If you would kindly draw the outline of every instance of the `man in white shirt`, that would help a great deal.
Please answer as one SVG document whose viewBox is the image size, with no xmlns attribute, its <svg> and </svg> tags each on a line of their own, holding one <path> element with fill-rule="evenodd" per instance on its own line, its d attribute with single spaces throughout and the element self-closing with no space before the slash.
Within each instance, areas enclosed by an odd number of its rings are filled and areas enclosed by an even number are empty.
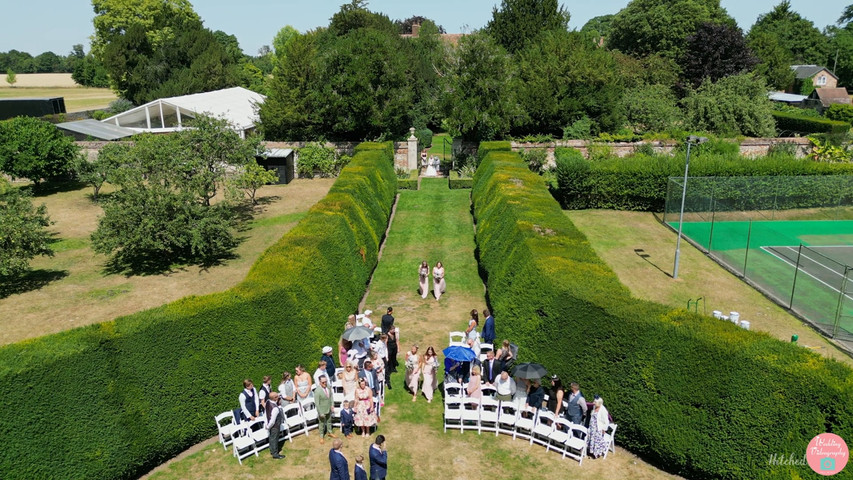
<svg viewBox="0 0 853 480">
<path fill-rule="evenodd" d="M 496 392 L 496 399 L 500 401 L 510 401 L 515 393 L 517 388 L 515 381 L 510 377 L 508 372 L 503 370 L 495 382 Z"/>
<path fill-rule="evenodd" d="M 244 421 L 249 421 L 254 419 L 259 416 L 259 404 L 257 392 L 253 385 L 253 383 L 250 379 L 246 379 L 243 381 L 244 389 L 239 396 L 239 402 L 241 411 L 241 415 Z"/>
<path fill-rule="evenodd" d="M 271 390 L 271 376 L 268 375 L 263 377 L 263 382 L 261 387 L 258 392 L 260 408 L 261 409 L 265 408 L 266 402 L 270 394 Z"/>
<path fill-rule="evenodd" d="M 267 410 L 268 414 L 266 416 L 265 427 L 269 432 L 269 449 L 274 459 L 282 459 L 286 457 L 280 454 L 281 446 L 279 442 L 279 438 L 281 434 L 281 427 L 283 419 L 283 415 L 278 405 L 279 394 L 274 391 L 269 393 L 269 404 Z"/>
<path fill-rule="evenodd" d="M 314 385 L 318 385 L 320 382 L 320 376 L 328 377 L 326 367 L 326 362 L 321 360 L 318 364 L 318 367 L 315 371 L 313 375 Z"/>
</svg>

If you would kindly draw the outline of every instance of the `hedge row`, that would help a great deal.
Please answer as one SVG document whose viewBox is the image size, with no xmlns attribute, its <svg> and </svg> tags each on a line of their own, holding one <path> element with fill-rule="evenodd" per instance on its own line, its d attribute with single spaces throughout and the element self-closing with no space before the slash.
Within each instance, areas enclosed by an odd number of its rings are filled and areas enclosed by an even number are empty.
<svg viewBox="0 0 853 480">
<path fill-rule="evenodd" d="M 468 189 L 472 188 L 473 179 L 468 177 L 461 177 L 457 171 L 451 171 L 448 179 L 449 185 L 449 189 Z"/>
<path fill-rule="evenodd" d="M 501 323 L 502 335 L 518 343 L 525 361 L 540 362 L 565 381 L 578 381 L 587 398 L 600 394 L 619 426 L 619 443 L 669 472 L 695 479 L 745 479 L 812 478 L 809 466 L 768 465 L 770 455 L 802 457 L 811 438 L 826 430 L 853 439 L 853 372 L 849 367 L 761 333 L 746 331 L 726 322 L 634 298 L 609 267 L 594 253 L 584 235 L 569 221 L 536 174 L 531 173 L 515 152 L 491 151 L 477 170 L 472 193 L 480 266 L 486 277 L 490 306 Z"/>
<path fill-rule="evenodd" d="M 4 441 L 0 463 L 3 478 L 80 478 L 93 479 L 136 478 L 195 443 L 215 435 L 214 415 L 236 407 L 243 377 L 259 382 L 263 374 L 276 376 L 300 363 L 316 361 L 321 346 L 334 343 L 343 318 L 356 309 L 374 268 L 397 188 L 391 144 L 361 144 L 325 198 L 312 207 L 307 216 L 258 259 L 244 281 L 234 288 L 218 294 L 186 298 L 164 306 L 110 321 L 0 348 L 0 432 Z"/>
<path fill-rule="evenodd" d="M 792 113 L 777 111 L 773 111 L 772 114 L 776 122 L 777 130 L 781 132 L 790 133 L 810 134 L 815 133 L 842 134 L 846 133 L 852 128 L 850 123 L 831 120 L 824 118 L 803 116 Z"/>
<path fill-rule="evenodd" d="M 414 169 L 409 172 L 408 177 L 404 179 L 398 178 L 397 185 L 399 190 L 418 190 L 418 169 Z"/>
<path fill-rule="evenodd" d="M 665 205 L 669 177 L 683 176 L 685 161 L 684 153 L 675 156 L 659 155 L 636 155 L 624 158 L 612 157 L 602 160 L 589 161 L 577 150 L 570 148 L 557 148 L 555 154 L 558 189 L 554 194 L 564 208 L 574 209 L 599 208 L 662 212 Z M 690 176 L 729 177 L 770 177 L 759 181 L 766 182 L 761 191 L 767 192 L 766 198 L 756 200 L 756 189 L 719 186 L 715 191 L 715 199 L 730 205 L 754 205 L 767 203 L 775 209 L 805 208 L 835 204 L 842 192 L 850 191 L 853 163 L 825 163 L 779 155 L 772 155 L 753 159 L 731 156 L 706 154 L 702 155 L 691 155 Z M 814 181 L 783 182 L 779 176 L 812 176 Z M 828 176 L 840 176 L 829 180 Z"/>
</svg>

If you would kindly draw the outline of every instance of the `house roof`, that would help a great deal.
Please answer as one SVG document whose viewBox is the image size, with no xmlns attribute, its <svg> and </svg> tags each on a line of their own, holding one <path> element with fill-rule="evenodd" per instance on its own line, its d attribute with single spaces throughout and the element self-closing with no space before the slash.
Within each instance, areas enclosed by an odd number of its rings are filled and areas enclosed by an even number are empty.
<svg viewBox="0 0 853 480">
<path fill-rule="evenodd" d="M 190 117 L 194 114 L 204 114 L 225 120 L 237 130 L 243 131 L 253 128 L 258 121 L 257 106 L 264 102 L 265 96 L 241 87 L 235 87 L 215 91 L 179 96 L 162 98 L 105 119 L 103 122 L 118 125 L 139 122 L 146 119 L 146 110 L 149 117 L 163 110 L 164 105 L 170 112 L 179 109 Z"/>
<path fill-rule="evenodd" d="M 810 78 L 814 76 L 818 73 L 822 71 L 826 71 L 830 75 L 837 79 L 839 78 L 825 67 L 816 65 L 792 65 L 791 68 L 795 74 L 795 78 L 801 80 Z"/>
<path fill-rule="evenodd" d="M 60 123 L 55 125 L 60 129 L 91 137 L 97 139 L 110 141 L 128 137 L 136 133 L 134 130 L 112 124 L 103 123 L 93 119 L 86 119 L 78 121 Z"/>
<path fill-rule="evenodd" d="M 819 99 L 824 107 L 826 107 L 832 104 L 853 104 L 846 88 L 842 87 L 836 88 L 816 88 L 808 98 Z"/>
<path fill-rule="evenodd" d="M 808 97 L 804 95 L 793 94 L 781 92 L 768 92 L 768 98 L 772 101 L 782 102 L 789 103 L 799 103 Z"/>
</svg>

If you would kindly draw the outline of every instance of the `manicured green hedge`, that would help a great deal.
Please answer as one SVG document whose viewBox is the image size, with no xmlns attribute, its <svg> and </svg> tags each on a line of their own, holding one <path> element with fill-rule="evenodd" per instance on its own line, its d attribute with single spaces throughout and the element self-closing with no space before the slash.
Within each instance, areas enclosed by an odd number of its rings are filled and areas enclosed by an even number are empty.
<svg viewBox="0 0 853 480">
<path fill-rule="evenodd" d="M 351 163 L 343 170 L 326 197 L 311 208 L 308 215 L 257 260 L 244 282 L 222 293 L 183 299 L 164 306 L 106 322 L 0 348 L 0 431 L 4 440 L 0 461 L 2 478 L 32 478 L 92 479 L 135 478 L 199 441 L 215 435 L 214 415 L 236 407 L 243 377 L 253 378 L 258 385 L 264 373 L 276 378 L 285 370 L 292 371 L 295 364 L 316 362 L 321 346 L 335 343 L 344 318 L 356 309 L 374 268 L 397 188 L 391 143 L 359 146 Z"/>
<path fill-rule="evenodd" d="M 399 190 L 418 190 L 418 169 L 414 169 L 409 172 L 409 176 L 405 179 L 398 178 L 397 184 Z"/>
<path fill-rule="evenodd" d="M 511 151 L 511 141 L 489 141 L 487 142 L 481 142 L 478 148 L 477 155 L 477 164 L 479 164 L 485 157 L 488 153 L 494 151 Z"/>
<path fill-rule="evenodd" d="M 461 177 L 457 171 L 451 171 L 448 180 L 450 189 L 468 189 L 472 188 L 473 180 L 468 177 Z"/>
<path fill-rule="evenodd" d="M 671 473 L 694 479 L 744 479 L 813 478 L 810 467 L 768 465 L 770 455 L 802 457 L 811 438 L 828 431 L 853 439 L 853 373 L 849 367 L 761 333 L 746 331 L 726 322 L 634 298 L 609 267 L 594 252 L 583 234 L 569 221 L 536 174 L 531 173 L 515 152 L 490 152 L 477 170 L 472 192 L 480 266 L 486 277 L 490 305 L 500 325 L 501 336 L 519 344 L 521 360 L 540 362 L 565 381 L 578 381 L 588 399 L 599 393 L 619 426 L 618 443 Z"/>
<path fill-rule="evenodd" d="M 772 114 L 776 122 L 778 131 L 789 134 L 794 133 L 804 134 L 821 133 L 840 134 L 847 133 L 851 128 L 851 124 L 846 122 L 840 122 L 818 117 L 813 117 L 797 115 L 792 113 L 777 111 L 773 111 Z"/>
<path fill-rule="evenodd" d="M 666 201 L 668 178 L 683 175 L 685 158 L 683 153 L 675 156 L 659 155 L 636 155 L 623 158 L 613 157 L 595 161 L 586 160 L 578 150 L 567 148 L 557 148 L 555 154 L 558 189 L 554 194 L 564 208 L 575 209 L 600 208 L 662 212 Z M 840 193 L 853 188 L 849 175 L 853 175 L 853 163 L 826 163 L 786 156 L 769 156 L 752 159 L 732 156 L 706 154 L 702 155 L 691 155 L 690 176 L 729 177 L 770 177 L 762 180 L 774 185 L 767 190 L 775 193 L 765 200 L 771 209 L 807 208 L 835 203 Z M 761 203 L 761 199 L 756 200 L 753 195 L 756 190 L 733 185 L 728 188 L 717 188 L 715 198 L 733 206 L 749 201 L 752 208 Z M 786 187 L 778 176 L 813 176 L 814 180 L 795 187 Z M 827 176 L 839 176 L 828 180 Z"/>
</svg>

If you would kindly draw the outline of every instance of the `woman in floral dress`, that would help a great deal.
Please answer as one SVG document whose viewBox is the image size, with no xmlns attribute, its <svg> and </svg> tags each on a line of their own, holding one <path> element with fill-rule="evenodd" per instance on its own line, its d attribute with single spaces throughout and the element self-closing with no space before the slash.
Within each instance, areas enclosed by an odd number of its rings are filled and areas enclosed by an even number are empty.
<svg viewBox="0 0 853 480">
<path fill-rule="evenodd" d="M 358 386 L 355 392 L 356 406 L 354 421 L 356 426 L 361 427 L 363 437 L 367 437 L 371 427 L 377 423 L 377 420 L 374 407 L 373 395 L 371 389 L 367 387 L 366 381 L 363 377 L 358 380 Z"/>
<path fill-rule="evenodd" d="M 603 399 L 596 395 L 594 402 L 594 408 L 592 412 L 589 427 L 588 444 L 589 442 L 588 454 L 594 458 L 604 455 L 608 448 L 609 444 L 604 437 L 609 424 L 609 417 L 607 409 L 603 405 Z"/>
</svg>

